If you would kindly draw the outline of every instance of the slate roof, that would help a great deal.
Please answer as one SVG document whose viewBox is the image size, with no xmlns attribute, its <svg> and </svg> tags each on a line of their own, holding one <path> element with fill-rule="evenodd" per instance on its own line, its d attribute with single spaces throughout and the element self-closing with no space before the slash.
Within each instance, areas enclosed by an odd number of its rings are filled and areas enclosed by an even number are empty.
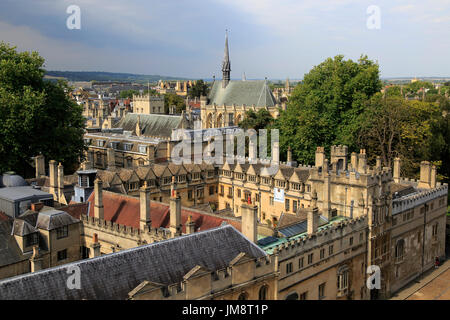
<svg viewBox="0 0 450 320">
<path fill-rule="evenodd" d="M 28 259 L 31 255 L 23 254 L 15 239 L 11 234 L 13 223 L 13 219 L 8 220 L 0 221 L 0 267 L 12 264 Z"/>
<path fill-rule="evenodd" d="M 37 228 L 48 230 L 52 230 L 64 226 L 80 222 L 71 216 L 71 215 L 64 211 L 58 210 L 52 208 L 48 210 L 41 210 L 39 213 L 36 225 L 36 229 Z"/>
<path fill-rule="evenodd" d="M 182 116 L 169 115 L 153 114 L 144 114 L 128 113 L 115 124 L 114 125 L 115 128 L 123 128 L 123 130 L 135 132 L 136 125 L 139 117 L 140 121 L 139 126 L 140 124 L 141 134 L 145 136 L 156 136 L 169 138 L 172 134 L 172 130 L 180 127 L 182 120 Z"/>
<path fill-rule="evenodd" d="M 122 300 L 128 298 L 128 293 L 145 280 L 166 285 L 179 283 L 188 272 L 198 265 L 212 271 L 226 268 L 234 258 L 242 252 L 253 258 L 260 258 L 268 255 L 231 226 L 228 225 L 210 230 L 159 242 L 91 259 L 85 260 L 15 277 L 0 281 L 0 299 L 43 300 L 60 300 L 87 299 L 94 300 L 99 299 Z M 69 267 L 79 267 L 81 278 L 81 289 L 76 290 L 67 288 L 68 273 Z"/>
<path fill-rule="evenodd" d="M 231 105 L 235 104 L 239 106 L 243 105 L 252 106 L 253 104 L 257 107 L 271 107 L 276 106 L 277 102 L 265 80 L 247 81 L 241 81 L 231 80 L 225 88 L 222 88 L 222 81 L 215 81 L 208 96 L 209 100 L 209 105 Z"/>
<path fill-rule="evenodd" d="M 30 224 L 24 220 L 20 219 L 15 219 L 13 225 L 13 233 L 14 235 L 23 236 L 33 233 L 37 232 L 38 230 Z"/>
<path fill-rule="evenodd" d="M 32 187 L 24 186 L 21 186 L 17 187 L 0 188 L 0 198 L 7 199 L 11 201 L 14 201 L 30 199 L 34 197 L 38 197 L 43 198 L 48 197 L 52 197 L 49 193 L 36 189 Z"/>
</svg>

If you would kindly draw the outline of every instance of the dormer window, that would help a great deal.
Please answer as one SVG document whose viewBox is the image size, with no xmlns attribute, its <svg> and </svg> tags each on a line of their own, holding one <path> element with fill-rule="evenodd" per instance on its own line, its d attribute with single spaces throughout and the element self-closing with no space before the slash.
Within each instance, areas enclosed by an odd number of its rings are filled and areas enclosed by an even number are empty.
<svg viewBox="0 0 450 320">
<path fill-rule="evenodd" d="M 184 183 L 186 180 L 186 175 L 180 175 L 176 177 L 178 178 L 177 179 L 178 183 Z"/>
<path fill-rule="evenodd" d="M 93 139 L 87 138 L 85 138 L 84 141 L 85 145 L 90 145 L 92 140 Z"/>
<path fill-rule="evenodd" d="M 106 141 L 104 140 L 97 140 L 97 146 L 99 147 L 103 147 Z"/>
<path fill-rule="evenodd" d="M 291 186 L 292 190 L 299 191 L 301 190 L 301 184 L 299 183 L 291 183 Z"/>
<path fill-rule="evenodd" d="M 25 247 L 28 247 L 36 245 L 39 243 L 39 235 L 36 231 L 36 233 L 32 233 L 25 236 Z"/>
<path fill-rule="evenodd" d="M 193 177 L 192 180 L 197 181 L 195 180 L 200 180 L 200 173 L 193 173 Z"/>
<path fill-rule="evenodd" d="M 282 180 L 276 180 L 276 187 L 281 188 L 285 188 L 286 184 L 286 182 Z"/>
</svg>

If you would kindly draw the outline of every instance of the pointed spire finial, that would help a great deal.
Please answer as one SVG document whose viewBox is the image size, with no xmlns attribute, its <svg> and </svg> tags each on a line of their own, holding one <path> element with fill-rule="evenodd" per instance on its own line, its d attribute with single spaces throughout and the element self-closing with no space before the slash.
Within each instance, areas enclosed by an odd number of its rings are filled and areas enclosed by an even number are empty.
<svg viewBox="0 0 450 320">
<path fill-rule="evenodd" d="M 228 84 L 230 80 L 231 66 L 230 60 L 229 57 L 228 35 L 228 30 L 226 30 L 225 48 L 224 51 L 224 59 L 222 65 L 222 69 L 223 77 L 222 81 L 223 87 L 224 89 Z"/>
</svg>

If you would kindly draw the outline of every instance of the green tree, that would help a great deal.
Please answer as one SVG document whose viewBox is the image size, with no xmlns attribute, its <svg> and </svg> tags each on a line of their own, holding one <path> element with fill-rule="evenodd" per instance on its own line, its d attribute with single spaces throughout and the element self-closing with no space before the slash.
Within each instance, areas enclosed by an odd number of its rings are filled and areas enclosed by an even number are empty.
<svg viewBox="0 0 450 320">
<path fill-rule="evenodd" d="M 168 111 L 170 106 L 176 106 L 176 113 L 180 113 L 184 110 L 186 109 L 186 103 L 184 98 L 173 93 L 168 93 L 164 94 L 166 114 Z"/>
<path fill-rule="evenodd" d="M 392 166 L 394 157 L 400 157 L 402 160 L 402 172 L 407 176 L 417 176 L 419 171 L 419 165 L 422 160 L 433 160 L 433 156 L 431 152 L 431 145 L 435 139 L 433 130 L 440 117 L 439 109 L 436 103 L 429 103 L 416 100 L 410 101 L 405 100 L 399 97 L 387 97 L 383 98 L 381 94 L 377 94 L 367 101 L 364 114 L 360 117 L 362 125 L 359 134 L 359 146 L 366 149 L 369 156 L 369 160 L 373 163 L 376 155 L 380 155 L 384 166 Z"/>
<path fill-rule="evenodd" d="M 357 140 L 357 134 L 360 129 L 361 123 L 359 116 L 363 113 L 365 101 L 381 89 L 378 64 L 363 56 L 356 62 L 344 59 L 343 55 L 339 55 L 334 58 L 329 58 L 314 68 L 304 76 L 303 82 L 296 86 L 288 104 L 287 110 L 282 112 L 275 125 L 280 131 L 281 152 L 285 154 L 289 145 L 292 149 L 294 157 L 301 163 L 308 164 L 314 163 L 314 154 L 316 146 L 323 146 L 328 150 L 332 144 L 347 144 L 351 150 L 356 150 Z"/>
<path fill-rule="evenodd" d="M 70 89 L 65 82 L 50 82 L 43 79 L 45 71 L 43 68 L 44 60 L 37 52 L 17 52 L 15 48 L 1 41 L 0 46 L 0 158 L 0 172 L 13 170 L 25 176 L 30 176 L 33 171 L 31 158 L 41 153 L 48 159 L 53 159 L 64 164 L 68 172 L 74 170 L 85 149 L 83 138 L 84 128 L 84 120 L 82 116 L 82 108 L 70 100 L 67 93 Z"/>
<path fill-rule="evenodd" d="M 188 94 L 190 98 L 195 98 L 195 97 L 199 98 L 202 96 L 207 96 L 208 92 L 208 85 L 202 80 L 197 80 L 195 84 L 189 90 L 189 94 Z"/>
<path fill-rule="evenodd" d="M 237 125 L 240 127 L 244 129 L 253 129 L 257 130 L 261 129 L 268 128 L 273 124 L 274 120 L 270 113 L 265 109 L 261 109 L 256 112 L 252 110 L 247 111 L 245 114 L 244 119 Z"/>
</svg>

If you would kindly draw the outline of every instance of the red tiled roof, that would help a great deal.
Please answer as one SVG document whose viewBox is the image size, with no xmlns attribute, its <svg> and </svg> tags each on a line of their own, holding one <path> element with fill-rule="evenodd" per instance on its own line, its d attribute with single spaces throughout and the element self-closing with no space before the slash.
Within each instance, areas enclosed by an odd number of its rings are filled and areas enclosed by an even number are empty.
<svg viewBox="0 0 450 320">
<path fill-rule="evenodd" d="M 111 192 L 107 191 L 103 191 L 103 197 L 104 217 L 106 221 L 111 221 L 117 224 L 139 228 L 140 212 L 140 202 L 139 198 Z M 220 226 L 224 222 L 233 225 L 236 229 L 241 230 L 241 222 L 201 213 L 197 211 L 190 210 L 187 208 L 182 208 L 181 212 L 182 224 L 182 232 L 185 232 L 185 225 L 190 214 L 195 224 L 195 231 L 206 230 Z M 170 228 L 170 209 L 168 204 L 151 201 L 150 206 L 151 223 L 153 228 Z M 89 215 L 94 217 L 94 191 L 88 199 L 89 205 Z"/>
<path fill-rule="evenodd" d="M 61 210 L 66 212 L 73 217 L 77 219 L 81 219 L 81 214 L 87 215 L 89 203 L 79 203 L 73 202 L 71 201 L 67 206 L 59 208 Z"/>
</svg>

